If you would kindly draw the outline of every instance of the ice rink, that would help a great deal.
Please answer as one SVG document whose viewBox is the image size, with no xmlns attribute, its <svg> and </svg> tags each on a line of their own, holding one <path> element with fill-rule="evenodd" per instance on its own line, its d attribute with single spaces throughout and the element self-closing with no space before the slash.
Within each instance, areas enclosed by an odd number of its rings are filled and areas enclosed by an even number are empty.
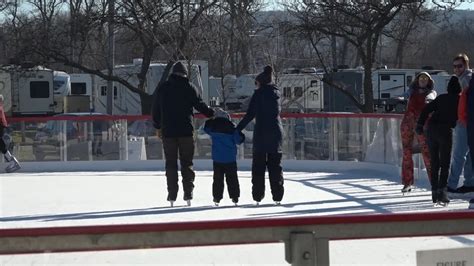
<svg viewBox="0 0 474 266">
<path fill-rule="evenodd" d="M 166 198 L 166 178 L 162 170 L 149 171 L 154 165 L 143 167 L 147 171 L 129 170 L 124 171 L 96 170 L 93 166 L 91 171 L 33 172 L 26 167 L 24 172 L 0 175 L 0 228 L 50 227 L 80 225 L 95 225 L 241 219 L 251 219 L 332 215 L 440 211 L 467 209 L 469 202 L 459 199 L 453 200 L 447 208 L 435 208 L 431 202 L 431 195 L 426 178 L 420 178 L 416 181 L 417 187 L 410 195 L 401 196 L 401 186 L 396 168 L 381 164 L 349 162 L 307 162 L 284 162 L 285 194 L 281 205 L 276 207 L 272 201 L 268 181 L 266 195 L 260 206 L 255 206 L 251 196 L 251 181 L 248 161 L 240 163 L 242 169 L 239 173 L 241 196 L 239 206 L 234 206 L 225 191 L 220 206 L 215 207 L 212 201 L 212 171 L 204 170 L 209 164 L 197 166 L 194 196 L 191 207 L 185 206 L 181 190 L 174 208 L 170 208 Z M 174 248 L 143 250 L 0 256 L 0 265 L 198 265 L 288 265 L 284 260 L 284 244 L 266 244 L 214 247 Z M 416 265 L 416 250 L 456 247 L 474 246 L 474 236 L 358 240 L 330 242 L 330 252 L 331 265 Z"/>
</svg>

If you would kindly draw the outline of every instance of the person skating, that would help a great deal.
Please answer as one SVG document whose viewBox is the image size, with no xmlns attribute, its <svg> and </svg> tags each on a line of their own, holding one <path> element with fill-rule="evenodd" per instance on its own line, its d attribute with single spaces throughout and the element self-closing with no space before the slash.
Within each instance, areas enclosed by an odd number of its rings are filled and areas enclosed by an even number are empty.
<svg viewBox="0 0 474 266">
<path fill-rule="evenodd" d="M 414 181 L 414 167 L 412 155 L 413 155 L 413 144 L 415 136 L 415 127 L 420 114 L 425 105 L 431 101 L 436 97 L 436 93 L 433 89 L 434 83 L 430 75 L 426 72 L 420 72 L 410 86 L 410 88 L 407 92 L 408 100 L 407 108 L 403 116 L 400 128 L 401 132 L 403 156 L 402 163 L 402 182 L 403 184 L 402 193 L 406 193 L 411 191 Z M 428 174 L 429 179 L 431 176 L 430 170 L 431 171 L 429 150 L 424 135 L 416 135 L 418 142 L 421 147 L 421 151 Z"/>
<path fill-rule="evenodd" d="M 245 139 L 244 135 L 240 132 L 236 130 L 235 125 L 231 120 L 229 114 L 219 107 L 215 113 L 215 117 L 210 119 L 205 122 L 204 131 L 211 136 L 212 140 L 213 179 L 213 186 L 212 188 L 213 200 L 216 206 L 218 206 L 223 197 L 224 185 L 224 175 L 226 182 L 229 196 L 234 204 L 237 205 L 240 195 L 240 189 L 237 171 L 237 145 L 241 144 Z"/>
<path fill-rule="evenodd" d="M 4 99 L 3 95 L 0 95 L 0 149 L 4 156 L 5 161 L 10 163 L 5 169 L 6 173 L 11 173 L 21 169 L 21 166 L 18 161 L 16 157 L 12 155 L 9 149 L 10 144 L 11 142 L 11 138 L 5 131 L 8 126 L 8 123 L 5 116 L 4 107 Z"/>
<path fill-rule="evenodd" d="M 426 133 L 428 146 L 429 147 L 431 163 L 431 176 L 432 198 L 433 203 L 444 206 L 450 202 L 447 193 L 447 185 L 451 156 L 453 129 L 456 125 L 459 94 L 461 91 L 461 86 L 457 77 L 453 76 L 449 81 L 446 94 L 439 95 L 436 99 L 426 105 L 421 113 L 417 123 L 416 134 L 423 135 L 425 123 L 431 113 L 432 114 L 429 120 Z"/>
<path fill-rule="evenodd" d="M 280 204 L 284 194 L 284 184 L 283 173 L 281 165 L 282 153 L 282 137 L 283 133 L 280 115 L 281 107 L 279 102 L 280 96 L 280 91 L 272 81 L 273 70 L 271 66 L 266 66 L 263 72 L 258 75 L 255 80 L 255 84 L 257 88 L 252 95 L 248 109 L 244 117 L 236 127 L 240 131 L 243 129 L 255 118 L 255 125 L 253 135 L 252 181 L 252 194 L 254 201 L 258 204 L 264 198 L 265 192 L 265 172 L 268 168 L 271 191 L 273 200 L 277 205 Z"/>
<path fill-rule="evenodd" d="M 152 110 L 152 116 L 157 136 L 162 139 L 165 158 L 165 164 L 168 194 L 167 199 L 172 206 L 176 199 L 179 188 L 178 181 L 178 166 L 177 161 L 179 157 L 181 167 L 181 171 L 184 194 L 183 198 L 189 206 L 193 197 L 195 173 L 193 169 L 194 143 L 193 112 L 193 108 L 197 110 L 206 116 L 211 118 L 214 114 L 214 111 L 204 103 L 195 86 L 191 83 L 187 77 L 188 73 L 187 68 L 180 61 L 173 65 L 171 76 L 155 91 Z"/>
</svg>

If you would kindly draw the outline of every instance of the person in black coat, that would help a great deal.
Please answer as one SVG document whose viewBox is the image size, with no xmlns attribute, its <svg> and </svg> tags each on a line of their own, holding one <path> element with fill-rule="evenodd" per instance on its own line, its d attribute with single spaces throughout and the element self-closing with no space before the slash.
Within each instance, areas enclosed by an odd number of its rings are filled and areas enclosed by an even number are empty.
<svg viewBox="0 0 474 266">
<path fill-rule="evenodd" d="M 427 137 L 431 160 L 431 171 L 432 199 L 433 203 L 444 205 L 450 202 L 447 193 L 447 182 L 449 171 L 451 157 L 453 129 L 456 125 L 459 94 L 461 91 L 461 86 L 458 77 L 452 76 L 448 83 L 447 94 L 440 95 L 434 100 L 425 106 L 418 120 L 416 130 L 416 134 L 423 134 L 425 123 L 430 113 L 433 113 L 428 123 L 427 132 Z"/>
<path fill-rule="evenodd" d="M 194 143 L 193 108 L 204 114 L 205 116 L 210 117 L 214 116 L 214 111 L 205 104 L 197 91 L 196 87 L 190 83 L 187 77 L 188 72 L 185 66 L 180 62 L 176 62 L 173 67 L 171 74 L 167 81 L 155 90 L 152 111 L 152 115 L 154 126 L 157 130 L 157 136 L 162 139 L 166 163 L 165 163 L 168 191 L 168 195 L 167 200 L 172 203 L 176 200 L 179 187 L 178 184 L 178 170 L 177 161 L 179 156 L 181 167 L 182 181 L 184 193 L 183 199 L 190 205 L 190 201 L 193 196 L 194 182 L 195 174 L 193 170 Z"/>
<path fill-rule="evenodd" d="M 280 115 L 281 109 L 279 101 L 280 97 L 280 91 L 272 82 L 272 74 L 273 70 L 270 66 L 266 66 L 263 72 L 256 77 L 255 83 L 257 88 L 251 98 L 247 112 L 243 118 L 237 126 L 237 130 L 241 131 L 251 121 L 255 118 L 255 125 L 253 135 L 252 187 L 252 195 L 257 204 L 264 198 L 265 186 L 265 172 L 268 168 L 272 196 L 276 204 L 280 204 L 284 193 L 283 180 L 283 176 L 281 164 L 282 154 L 282 137 L 283 133 Z"/>
</svg>

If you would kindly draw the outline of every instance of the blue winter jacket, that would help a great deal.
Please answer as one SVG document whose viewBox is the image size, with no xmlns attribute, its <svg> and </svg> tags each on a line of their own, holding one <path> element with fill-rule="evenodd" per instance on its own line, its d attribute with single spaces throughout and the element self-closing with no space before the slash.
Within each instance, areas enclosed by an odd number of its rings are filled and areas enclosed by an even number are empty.
<svg viewBox="0 0 474 266">
<path fill-rule="evenodd" d="M 241 144 L 245 139 L 244 135 L 235 129 L 235 125 L 228 119 L 221 117 L 216 117 L 216 118 L 207 120 L 204 127 L 204 131 L 211 136 L 212 140 L 212 157 L 213 161 L 220 163 L 229 163 L 236 162 L 237 158 L 237 145 Z"/>
<path fill-rule="evenodd" d="M 278 153 L 282 152 L 282 142 L 283 130 L 280 116 L 281 108 L 279 101 L 280 99 L 280 92 L 276 86 L 271 84 L 267 84 L 256 90 L 253 94 L 246 114 L 237 127 L 239 131 L 246 127 L 248 123 L 255 118 L 255 125 L 253 135 L 253 148 L 254 152 L 267 153 Z"/>
</svg>

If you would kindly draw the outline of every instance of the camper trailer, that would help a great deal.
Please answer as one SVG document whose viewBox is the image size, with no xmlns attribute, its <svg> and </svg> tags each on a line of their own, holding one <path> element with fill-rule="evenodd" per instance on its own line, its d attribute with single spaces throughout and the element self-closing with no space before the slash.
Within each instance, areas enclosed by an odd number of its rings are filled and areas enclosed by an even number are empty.
<svg viewBox="0 0 474 266">
<path fill-rule="evenodd" d="M 435 83 L 434 89 L 439 94 L 445 92 L 447 83 L 451 76 L 446 71 L 440 70 L 406 69 L 377 69 L 372 72 L 372 81 L 375 110 L 378 112 L 390 112 L 394 111 L 399 112 L 403 111 L 405 105 L 405 101 L 401 101 L 399 97 L 403 97 L 418 73 L 422 71 L 427 71 L 432 77 Z M 363 100 L 363 85 L 364 69 L 345 69 L 335 72 L 326 74 L 326 77 L 336 83 L 342 85 L 357 98 Z M 351 101 L 343 94 L 328 84 L 324 84 L 324 91 L 326 95 L 325 106 L 325 111 L 355 111 L 357 110 Z"/>
<path fill-rule="evenodd" d="M 283 111 L 288 112 L 306 112 L 321 111 L 323 108 L 323 104 L 322 75 L 319 74 L 301 73 L 295 74 L 282 74 L 277 77 L 276 83 L 281 92 L 281 106 Z M 240 111 L 244 112 L 255 89 L 255 74 L 247 74 L 238 77 L 235 81 L 235 85 L 232 87 L 226 87 L 225 91 L 227 95 L 226 102 L 226 106 L 229 110 Z"/>
<path fill-rule="evenodd" d="M 127 114 L 131 115 L 136 114 L 142 114 L 141 102 L 140 97 L 137 93 L 131 91 L 122 84 L 115 82 L 114 85 L 114 103 L 113 114 Z M 142 61 L 139 59 L 134 59 L 133 64 L 129 65 L 119 65 L 114 68 L 114 74 L 126 80 L 133 85 L 138 86 L 138 80 L 137 75 L 140 70 Z M 97 78 L 94 95 L 94 112 L 106 113 L 107 109 L 107 81 L 100 78 Z M 154 92 L 162 76 L 166 66 L 166 64 L 158 63 L 151 63 L 148 70 L 146 78 L 147 79 L 145 89 L 148 94 L 152 95 Z M 190 74 L 189 77 L 190 81 L 197 87 L 200 94 L 207 94 L 207 92 L 203 92 L 203 88 L 201 78 L 201 74 L 199 70 L 199 66 L 194 64 L 189 69 Z"/>
<path fill-rule="evenodd" d="M 71 92 L 71 82 L 70 75 L 65 72 L 59 71 L 53 71 L 53 85 L 55 108 L 54 112 L 57 114 L 62 113 L 64 113 L 64 109 L 65 99 Z"/>
<path fill-rule="evenodd" d="M 281 91 L 282 96 L 281 99 L 281 107 L 283 111 L 290 112 L 313 112 L 322 110 L 324 106 L 323 102 L 322 75 L 314 74 L 284 74 L 277 78 L 277 85 Z"/>
<path fill-rule="evenodd" d="M 93 104 L 94 102 L 93 93 L 96 77 L 95 75 L 83 73 L 76 73 L 74 74 L 70 74 L 71 82 L 71 93 L 66 98 L 65 108 L 65 112 L 71 113 L 76 112 L 93 112 L 94 108 Z"/>
<path fill-rule="evenodd" d="M 25 69 L 17 68 L 4 68 L 0 73 L 0 92 L 4 97 L 4 109 L 7 115 L 14 116 L 41 115 L 51 115 L 55 113 L 55 107 L 57 103 L 55 103 L 53 86 L 54 74 L 52 70 L 39 67 Z"/>
</svg>

